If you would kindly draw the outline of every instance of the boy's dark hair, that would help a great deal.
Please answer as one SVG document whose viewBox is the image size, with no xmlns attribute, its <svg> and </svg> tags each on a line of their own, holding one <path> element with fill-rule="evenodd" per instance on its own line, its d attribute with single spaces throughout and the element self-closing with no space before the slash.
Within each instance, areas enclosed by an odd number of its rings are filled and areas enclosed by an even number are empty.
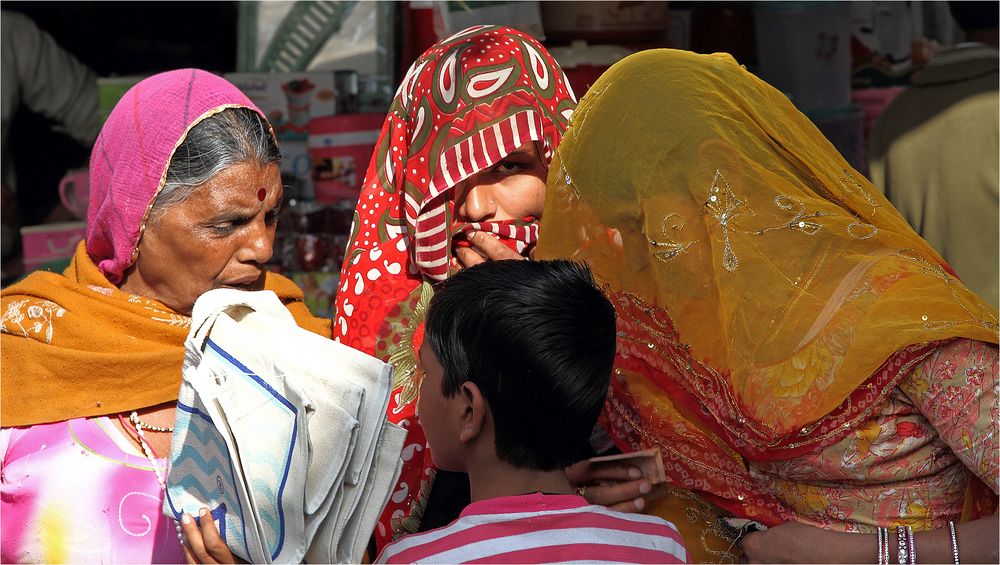
<svg viewBox="0 0 1000 565">
<path fill-rule="evenodd" d="M 495 448 L 499 459 L 518 467 L 549 471 L 569 465 L 592 455 L 589 439 L 607 395 L 616 345 L 615 310 L 609 301 L 595 285 L 589 268 L 566 260 L 540 261 L 510 260 L 486 262 L 454 274 L 437 288 L 427 313 L 425 336 L 443 368 L 442 392 L 447 396 L 454 395 L 465 381 L 476 383 L 490 406 L 495 427 Z"/>
</svg>

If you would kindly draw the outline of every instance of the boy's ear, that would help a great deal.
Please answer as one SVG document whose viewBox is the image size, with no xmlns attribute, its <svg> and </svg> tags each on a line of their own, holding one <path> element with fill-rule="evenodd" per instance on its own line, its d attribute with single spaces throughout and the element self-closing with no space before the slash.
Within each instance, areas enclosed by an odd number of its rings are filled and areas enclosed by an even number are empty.
<svg viewBox="0 0 1000 565">
<path fill-rule="evenodd" d="M 464 443 L 472 442 L 480 436 L 485 426 L 487 405 L 484 397 L 478 386 L 470 381 L 466 381 L 462 384 L 458 393 L 465 403 L 459 435 L 460 441 Z"/>
</svg>

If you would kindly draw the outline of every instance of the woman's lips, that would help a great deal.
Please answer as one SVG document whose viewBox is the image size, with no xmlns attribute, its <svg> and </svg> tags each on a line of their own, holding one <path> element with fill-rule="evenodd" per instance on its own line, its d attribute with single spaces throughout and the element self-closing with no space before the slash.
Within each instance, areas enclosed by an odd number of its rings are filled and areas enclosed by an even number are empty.
<svg viewBox="0 0 1000 565">
<path fill-rule="evenodd" d="M 225 282 L 220 286 L 223 288 L 232 288 L 240 290 L 252 291 L 259 290 L 263 287 L 262 283 L 263 277 L 261 273 L 252 277 L 247 277 Z"/>
</svg>

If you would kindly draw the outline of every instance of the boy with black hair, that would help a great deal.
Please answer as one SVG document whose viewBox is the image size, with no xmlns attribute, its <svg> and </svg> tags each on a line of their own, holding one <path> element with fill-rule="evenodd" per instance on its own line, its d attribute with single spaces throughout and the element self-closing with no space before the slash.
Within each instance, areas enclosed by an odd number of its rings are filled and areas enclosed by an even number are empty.
<svg viewBox="0 0 1000 565">
<path fill-rule="evenodd" d="M 588 441 L 608 391 L 616 340 L 615 311 L 595 284 L 588 268 L 568 261 L 489 261 L 461 271 L 440 284 L 430 304 L 425 325 L 425 337 L 419 353 L 424 373 L 417 408 L 435 464 L 440 468 L 469 474 L 472 503 L 449 526 L 405 537 L 385 547 L 377 563 L 454 563 L 470 561 L 533 563 L 560 561 L 590 561 L 646 563 L 686 563 L 686 550 L 675 526 L 657 517 L 622 513 L 593 505 L 574 493 L 562 469 L 593 454 Z"/>
</svg>

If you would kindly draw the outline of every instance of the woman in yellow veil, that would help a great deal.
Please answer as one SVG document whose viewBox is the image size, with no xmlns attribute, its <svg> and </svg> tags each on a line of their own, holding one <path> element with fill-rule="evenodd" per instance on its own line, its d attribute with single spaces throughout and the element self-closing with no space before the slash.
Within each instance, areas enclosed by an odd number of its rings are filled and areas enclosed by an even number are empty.
<svg viewBox="0 0 1000 565">
<path fill-rule="evenodd" d="M 698 495 L 725 511 L 772 527 L 745 537 L 741 545 L 750 561 L 885 562 L 916 558 L 926 562 L 997 560 L 998 535 L 995 512 L 998 483 L 997 312 L 967 288 L 867 180 L 851 168 L 815 127 L 779 92 L 744 70 L 729 56 L 656 49 L 630 56 L 604 74 L 581 102 L 551 165 L 537 257 L 587 261 L 614 301 L 619 315 L 619 353 L 603 422 L 622 451 L 659 447 L 670 484 Z M 684 500 L 673 494 L 653 509 L 664 514 Z M 709 547 L 703 559 L 723 559 Z"/>
</svg>

